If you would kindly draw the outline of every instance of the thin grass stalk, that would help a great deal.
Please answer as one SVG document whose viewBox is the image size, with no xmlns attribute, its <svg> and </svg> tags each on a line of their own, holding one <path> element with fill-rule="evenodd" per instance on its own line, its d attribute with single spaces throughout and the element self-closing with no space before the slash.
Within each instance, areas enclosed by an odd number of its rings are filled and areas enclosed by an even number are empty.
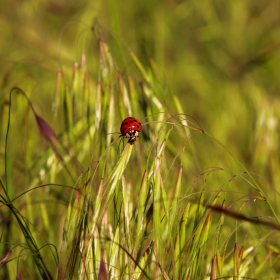
<svg viewBox="0 0 280 280">
<path fill-rule="evenodd" d="M 63 241 L 61 249 L 61 255 L 60 262 L 58 270 L 58 278 L 61 280 L 67 278 L 68 279 L 72 279 L 77 265 L 84 266 L 80 261 L 82 259 L 82 255 L 87 242 L 86 238 L 85 238 L 88 219 L 89 201 L 91 190 L 89 186 L 90 172 L 89 168 L 86 173 L 81 176 L 77 184 L 81 184 L 81 187 L 78 188 L 76 192 L 74 203 L 70 200 L 67 211 L 67 216 L 65 221 L 64 230 Z M 79 277 L 84 274 L 82 272 Z"/>
<path fill-rule="evenodd" d="M 175 266 L 180 266 L 179 269 L 180 273 L 178 274 L 181 275 L 181 279 L 183 279 L 184 275 L 186 274 L 188 270 L 188 266 L 187 265 L 182 267 L 180 264 L 181 262 L 188 258 L 189 258 L 189 256 L 186 249 L 187 247 L 188 238 L 187 237 L 186 230 L 190 213 L 190 202 L 188 202 L 185 208 L 184 212 L 180 221 L 180 225 L 179 228 L 180 232 L 179 239 L 179 253 L 180 259 L 176 259 L 176 264 L 178 261 L 178 265 Z"/>
<path fill-rule="evenodd" d="M 183 171 L 182 166 L 180 166 L 178 175 L 176 183 L 174 192 L 174 196 L 172 199 L 170 210 L 170 229 L 172 229 L 176 221 L 176 216 L 178 219 L 178 211 L 179 207 L 178 205 L 179 199 L 179 195 L 181 190 L 182 182 L 182 173 Z"/>
<path fill-rule="evenodd" d="M 40 274 L 43 280 L 51 280 L 53 279 L 46 265 L 34 238 L 26 222 L 18 210 L 13 204 L 10 198 L 9 193 L 9 187 L 11 175 L 9 173 L 9 167 L 8 162 L 11 162 L 7 159 L 9 158 L 8 153 L 8 146 L 9 134 L 10 128 L 11 114 L 12 94 L 14 89 L 10 91 L 9 99 L 8 120 L 5 143 L 5 171 L 6 183 L 5 185 L 1 178 L 1 185 L 4 192 L 5 196 L 6 197 L 2 196 L 4 200 L 5 205 L 9 208 L 15 217 L 24 236 L 28 246 L 32 253 L 33 259 Z"/>
<path fill-rule="evenodd" d="M 150 77 L 141 63 L 137 57 L 134 53 L 135 52 L 130 51 L 130 55 L 132 58 L 135 64 L 140 71 L 142 75 L 146 81 L 146 82 L 150 83 L 152 82 L 150 78 Z"/>
<path fill-rule="evenodd" d="M 128 107 L 128 111 L 130 107 L 135 108 L 139 108 L 139 92 L 136 90 L 135 83 L 131 75 L 131 74 L 128 73 L 128 88 L 129 86 L 130 99 L 127 105 L 126 106 Z M 145 107 L 144 109 L 141 105 L 141 110 L 145 111 Z M 122 119 L 126 116 L 122 115 Z M 146 113 L 144 112 L 143 112 L 144 114 Z"/>
<path fill-rule="evenodd" d="M 164 239 L 168 236 L 165 234 L 169 233 L 172 228 L 170 226 L 170 210 L 169 212 L 170 206 L 170 202 L 166 192 L 162 178 L 160 178 L 161 180 L 160 186 L 161 192 L 161 199 L 163 207 L 164 214 L 161 222 L 161 226 L 163 230 L 162 234 Z M 171 234 L 169 236 L 171 239 Z"/>
<path fill-rule="evenodd" d="M 66 131 L 69 133 L 73 127 L 73 121 L 74 123 L 73 116 L 73 105 L 72 98 L 70 90 L 68 86 L 65 87 L 64 96 L 64 114 Z"/>
<path fill-rule="evenodd" d="M 109 112 L 108 116 L 107 131 L 113 131 L 113 129 L 116 117 L 115 114 L 115 106 L 116 108 L 115 100 L 113 92 L 110 96 L 109 107 Z M 112 134 L 108 133 L 110 134 L 107 134 L 107 145 L 108 147 L 111 143 L 112 139 Z M 113 152 L 112 150 L 111 152 Z"/>
<path fill-rule="evenodd" d="M 233 273 L 234 277 L 238 278 L 239 274 L 239 263 L 238 250 L 238 246 L 237 242 L 234 246 L 233 262 L 234 266 L 233 264 L 233 270 L 234 268 Z"/>
<path fill-rule="evenodd" d="M 216 142 L 227 151 L 232 158 L 244 169 L 246 173 L 250 178 L 261 195 L 264 199 L 264 200 L 267 204 L 269 208 L 272 212 L 274 217 L 280 227 L 280 219 L 277 214 L 273 207 L 268 198 L 262 189 L 251 174 L 243 164 L 235 157 L 234 156 L 220 141 L 213 137 L 209 134 L 205 132 L 203 133 L 206 135 Z"/>
<path fill-rule="evenodd" d="M 207 215 L 206 217 L 207 212 L 205 211 L 205 207 L 203 207 L 204 192 L 202 192 L 199 198 L 199 200 L 196 207 L 196 211 L 194 225 L 195 226 L 193 230 L 193 237 L 191 242 L 190 247 L 189 265 L 191 268 L 192 277 L 196 277 L 197 275 L 200 262 L 198 261 L 200 260 L 203 249 L 204 244 L 202 242 L 207 234 L 203 231 L 207 228 Z"/>
<path fill-rule="evenodd" d="M 154 182 L 155 182 L 154 186 L 153 195 L 153 215 L 154 235 L 156 252 L 156 256 L 157 260 L 161 262 L 162 261 L 164 260 L 163 255 L 163 250 L 162 246 L 163 242 L 163 237 L 164 231 L 163 233 L 162 217 L 163 217 L 161 209 L 161 200 L 163 199 L 162 194 L 162 180 L 160 171 L 161 161 L 162 156 L 166 143 L 165 139 L 160 147 L 157 155 L 155 161 Z"/>
<path fill-rule="evenodd" d="M 54 114 L 56 117 L 58 113 L 58 109 L 60 106 L 62 96 L 63 97 L 65 89 L 64 79 L 62 70 L 59 70 L 57 74 L 56 83 L 55 93 L 54 108 Z"/>
<path fill-rule="evenodd" d="M 115 192 L 118 183 L 126 167 L 132 152 L 133 145 L 127 144 L 119 160 L 115 166 L 110 176 L 106 182 L 105 184 L 106 188 L 103 193 L 99 192 L 99 195 L 102 195 L 102 197 L 97 196 L 95 206 L 94 221 L 99 221 L 101 220 L 104 213 L 104 211 L 108 206 L 108 204 L 112 201 L 114 192 Z"/>
<path fill-rule="evenodd" d="M 132 230 L 136 223 L 132 223 L 132 219 L 131 215 L 133 206 L 130 195 L 130 185 L 126 184 L 126 182 L 124 178 L 124 176 L 122 176 L 122 185 L 123 207 L 123 216 L 124 214 L 123 221 L 124 225 L 123 226 L 123 236 L 121 237 L 123 241 L 124 246 L 126 247 L 128 251 L 132 252 L 133 256 L 133 249 L 135 241 L 135 235 L 133 231 Z M 134 263 L 130 260 L 129 259 L 127 255 L 124 255 L 122 267 L 124 266 L 125 270 L 124 272 L 126 276 L 132 274 L 133 272 Z"/>
<path fill-rule="evenodd" d="M 98 270 L 97 268 L 99 267 L 101 258 L 102 258 L 102 253 L 100 241 L 100 236 L 97 229 L 96 229 L 93 234 L 93 238 L 92 236 L 90 240 L 91 242 L 91 246 L 88 247 L 88 252 L 90 252 L 86 255 L 88 262 L 86 260 L 86 262 L 88 265 L 88 271 L 87 269 L 88 275 L 90 275 L 95 280 L 97 280 L 97 274 Z"/>
<path fill-rule="evenodd" d="M 205 210 L 204 204 L 203 200 L 204 202 L 204 198 L 205 194 L 204 191 L 202 191 L 199 198 L 196 208 L 196 212 L 195 217 L 194 227 L 197 227 L 198 225 L 201 221 L 201 219 Z"/>
<path fill-rule="evenodd" d="M 42 279 L 45 280 L 52 280 L 53 278 L 50 273 L 39 251 L 40 251 L 32 234 L 28 226 L 21 215 L 18 211 L 13 205 L 12 203 L 10 204 L 8 203 L 7 205 L 17 220 L 21 230 L 24 236 L 28 246 L 32 253 L 34 261 Z"/>
<path fill-rule="evenodd" d="M 169 234 L 170 240 L 170 244 L 173 244 L 171 243 L 174 239 L 174 245 L 171 247 L 174 249 L 172 261 L 173 272 L 175 279 L 178 279 L 179 271 L 179 265 L 178 267 L 179 262 L 178 260 L 180 252 L 180 248 L 179 243 L 180 245 L 179 238 L 179 224 L 178 222 L 178 226 L 175 227 L 176 230 L 175 237 L 172 236 L 174 236 L 173 229 L 174 225 L 176 222 L 178 217 L 178 213 L 179 207 L 178 208 L 179 193 L 181 188 L 182 170 L 182 165 L 179 170 L 178 178 L 177 179 L 174 193 L 174 197 L 172 199 L 171 205 L 167 215 L 168 219 Z"/>
<path fill-rule="evenodd" d="M 160 204 L 161 199 L 160 186 L 161 181 L 160 174 L 160 165 L 161 163 L 159 158 L 156 159 L 155 176 L 155 181 L 153 193 L 153 221 L 154 233 L 153 233 L 155 241 L 156 259 L 161 260 L 163 256 L 163 251 L 162 244 L 163 240 L 162 240 L 161 219 L 162 215 L 161 210 L 161 202 Z"/>
<path fill-rule="evenodd" d="M 219 247 L 219 243 L 221 235 L 223 224 L 224 226 L 224 220 L 225 216 L 222 212 L 219 220 L 216 232 L 216 244 L 217 248 L 216 251 Z M 224 200 L 221 207 L 224 208 L 225 206 L 225 202 Z M 213 203 L 212 204 L 213 206 Z"/>
<path fill-rule="evenodd" d="M 93 218 L 91 226 L 91 234 L 90 232 L 91 239 L 88 244 L 88 248 L 86 250 L 85 258 L 88 259 L 92 249 L 92 242 L 93 242 L 92 238 L 97 227 L 100 223 L 103 218 L 105 212 L 111 202 L 115 196 L 116 188 L 119 183 L 121 178 L 130 158 L 132 152 L 133 146 L 128 143 L 125 148 L 119 160 L 115 166 L 110 176 L 105 183 L 103 179 L 100 185 L 98 193 L 95 199 L 95 204 Z M 83 267 L 81 272 L 85 273 L 86 268 Z M 93 177 L 91 183 L 93 185 Z"/>
<path fill-rule="evenodd" d="M 120 93 L 122 98 L 125 109 L 126 116 L 132 116 L 132 106 L 131 101 L 129 96 L 127 87 L 126 86 L 122 76 L 120 72 L 118 72 L 118 80 L 120 89 Z M 124 118 L 125 116 L 123 115 L 122 117 Z"/>
<path fill-rule="evenodd" d="M 210 212 L 205 219 L 202 225 L 200 225 L 196 231 L 197 237 L 194 244 L 195 245 L 193 257 L 194 257 L 193 265 L 192 274 L 195 279 L 196 276 L 197 278 L 200 273 L 201 266 L 202 264 L 201 259 L 203 259 L 204 249 L 205 249 L 207 240 L 208 240 L 209 232 L 211 224 L 211 212 Z"/>
<path fill-rule="evenodd" d="M 120 277 L 120 269 L 121 271 L 120 263 L 121 249 L 118 245 L 119 243 L 120 245 L 120 230 L 119 226 L 117 226 L 114 232 L 113 239 L 110 243 L 109 246 L 110 244 L 109 261 L 108 265 L 109 267 L 109 274 L 111 279 L 115 279 Z"/>
<path fill-rule="evenodd" d="M 140 238 L 142 235 L 146 227 L 146 218 L 145 214 L 146 210 L 146 204 L 148 197 L 148 188 L 147 171 L 145 171 L 142 178 L 141 187 L 139 194 L 138 211 L 136 230 L 137 237 L 135 241 L 135 248 L 137 251 L 139 244 Z"/>
</svg>

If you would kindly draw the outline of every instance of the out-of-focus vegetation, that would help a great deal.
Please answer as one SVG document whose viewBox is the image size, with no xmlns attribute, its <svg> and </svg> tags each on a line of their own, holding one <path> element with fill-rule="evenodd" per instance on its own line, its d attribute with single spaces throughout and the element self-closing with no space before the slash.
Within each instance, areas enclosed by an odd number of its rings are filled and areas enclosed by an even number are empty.
<svg viewBox="0 0 280 280">
<path fill-rule="evenodd" d="M 8 90 L 13 84 L 26 83 L 32 90 L 36 103 L 52 103 L 56 73 L 61 67 L 66 73 L 67 80 L 71 80 L 71 76 L 73 61 L 79 61 L 82 52 L 86 52 L 88 56 L 92 55 L 94 45 L 91 28 L 95 20 L 101 25 L 107 40 L 112 41 L 111 50 L 115 54 L 121 71 L 129 71 L 130 63 L 123 64 L 123 56 L 127 47 L 134 51 L 140 59 L 148 65 L 149 57 L 154 60 L 162 76 L 162 82 L 166 88 L 166 96 L 169 101 L 171 94 L 176 94 L 182 102 L 183 110 L 207 126 L 215 136 L 246 161 L 247 166 L 253 165 L 255 171 L 268 177 L 276 186 L 279 182 L 275 174 L 279 174 L 277 157 L 272 157 L 278 150 L 277 121 L 279 116 L 277 110 L 279 103 L 279 81 L 278 77 L 280 20 L 278 15 L 279 1 L 235 1 L 226 4 L 222 1 L 153 1 L 138 3 L 127 1 L 120 3 L 113 1 L 94 1 L 94 3 L 70 1 L 64 2 L 41 1 L 1 2 L 1 59 L 2 89 Z M 47 114 L 49 109 L 43 106 L 42 110 Z"/>
<path fill-rule="evenodd" d="M 279 211 L 280 175 L 279 133 L 280 81 L 278 77 L 280 58 L 280 2 L 275 0 L 243 1 L 194 0 L 184 1 L 23 1 L 0 2 L 0 85 L 0 174 L 2 179 L 1 206 L 0 210 L 2 227 L 0 250 L 1 256 L 16 248 L 8 262 L 2 257 L 2 275 L 13 277 L 17 275 L 34 280 L 39 275 L 30 271 L 34 256 L 39 249 L 53 277 L 61 279 L 89 275 L 96 279 L 102 279 L 102 273 L 125 280 L 124 275 L 159 277 L 167 279 L 201 279 L 212 274 L 212 279 L 229 275 L 254 277 L 258 279 L 276 279 L 279 272 L 277 241 L 280 235 L 275 229 L 213 213 L 203 207 L 205 203 L 229 206 L 236 218 L 239 211 L 248 217 L 259 217 L 276 225 Z M 120 162 L 123 147 L 116 142 L 120 123 L 127 115 L 133 115 L 143 121 L 143 130 L 129 160 L 131 149 L 126 149 Z M 76 240 L 81 254 L 73 254 L 72 240 Z M 34 236 L 36 244 L 27 243 L 26 236 Z M 25 218 L 30 231 L 22 234 Z M 8 95 L 13 87 L 22 88 L 24 95 L 18 89 Z M 233 243 L 244 245 L 245 253 L 241 250 Z M 98 204 L 106 196 L 104 209 Z M 218 259 L 218 271 L 215 275 L 215 258 Z M 10 124 L 7 145 L 5 150 L 8 123 Z M 224 145 L 226 149 L 210 137 L 208 133 Z M 135 265 L 124 265 L 134 258 Z M 93 221 L 86 215 L 93 215 Z"/>
</svg>

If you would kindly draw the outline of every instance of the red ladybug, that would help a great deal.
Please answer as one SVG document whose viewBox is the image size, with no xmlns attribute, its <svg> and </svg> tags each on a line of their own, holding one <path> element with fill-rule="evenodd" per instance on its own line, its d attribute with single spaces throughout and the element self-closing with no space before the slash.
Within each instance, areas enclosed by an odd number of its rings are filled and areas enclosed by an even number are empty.
<svg viewBox="0 0 280 280">
<path fill-rule="evenodd" d="M 120 127 L 121 135 L 126 137 L 127 138 L 129 143 L 134 143 L 139 135 L 139 133 L 141 130 L 142 126 L 140 121 L 133 117 L 126 117 L 128 118 L 124 119 Z"/>
</svg>

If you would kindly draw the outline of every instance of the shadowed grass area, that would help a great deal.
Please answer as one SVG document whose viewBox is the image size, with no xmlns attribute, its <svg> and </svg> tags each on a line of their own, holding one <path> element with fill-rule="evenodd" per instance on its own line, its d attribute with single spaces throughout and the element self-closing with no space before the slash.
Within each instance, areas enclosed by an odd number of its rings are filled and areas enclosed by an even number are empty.
<svg viewBox="0 0 280 280">
<path fill-rule="evenodd" d="M 278 71 L 279 59 L 279 3 L 275 1 L 238 1 L 226 3 L 219 1 L 183 1 L 117 2 L 113 0 L 101 2 L 17 2 L 2 3 L 0 8 L 3 43 L 0 50 L 1 74 L 0 106 L 1 110 L 0 145 L 1 206 L 0 279 L 13 279 L 149 279 L 277 279 L 279 275 L 278 241 L 279 235 L 279 93 Z M 130 145 L 120 134 L 120 124 L 127 116 L 134 116 L 142 122 L 142 129 L 136 143 Z"/>
</svg>

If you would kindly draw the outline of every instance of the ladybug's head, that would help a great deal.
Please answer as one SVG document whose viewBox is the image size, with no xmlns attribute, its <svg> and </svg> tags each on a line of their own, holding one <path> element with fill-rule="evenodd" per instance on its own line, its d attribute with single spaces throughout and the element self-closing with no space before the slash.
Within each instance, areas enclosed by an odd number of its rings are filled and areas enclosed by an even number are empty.
<svg viewBox="0 0 280 280">
<path fill-rule="evenodd" d="M 126 135 L 126 138 L 128 138 L 128 142 L 130 143 L 134 143 L 139 135 L 138 131 L 134 130 L 129 131 Z"/>
</svg>

